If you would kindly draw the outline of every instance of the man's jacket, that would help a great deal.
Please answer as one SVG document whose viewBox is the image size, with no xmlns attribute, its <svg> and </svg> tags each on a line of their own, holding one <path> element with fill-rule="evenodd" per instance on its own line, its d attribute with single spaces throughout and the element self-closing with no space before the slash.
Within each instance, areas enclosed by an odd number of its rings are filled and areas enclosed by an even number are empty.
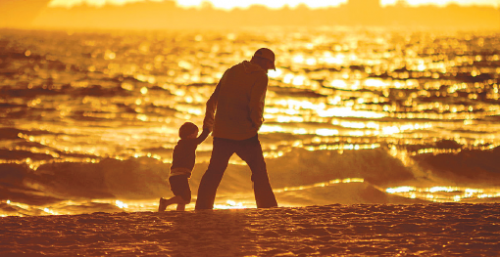
<svg viewBox="0 0 500 257">
<path fill-rule="evenodd" d="M 268 77 L 265 70 L 259 66 L 248 61 L 245 61 L 228 69 L 224 74 L 206 105 L 206 111 L 203 128 L 211 130 L 214 137 L 236 140 L 244 140 L 252 137 L 256 135 L 264 120 L 263 115 L 265 102 L 265 98 L 268 84 Z"/>
</svg>

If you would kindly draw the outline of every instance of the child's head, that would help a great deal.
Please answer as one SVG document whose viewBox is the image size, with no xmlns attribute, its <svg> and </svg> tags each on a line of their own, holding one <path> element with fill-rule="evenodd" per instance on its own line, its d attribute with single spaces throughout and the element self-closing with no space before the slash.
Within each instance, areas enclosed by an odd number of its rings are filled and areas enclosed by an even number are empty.
<svg viewBox="0 0 500 257">
<path fill-rule="evenodd" d="M 186 122 L 180 127 L 179 131 L 179 135 L 181 139 L 185 139 L 189 138 L 195 137 L 198 135 L 199 130 L 197 126 L 194 123 L 190 122 Z"/>
</svg>

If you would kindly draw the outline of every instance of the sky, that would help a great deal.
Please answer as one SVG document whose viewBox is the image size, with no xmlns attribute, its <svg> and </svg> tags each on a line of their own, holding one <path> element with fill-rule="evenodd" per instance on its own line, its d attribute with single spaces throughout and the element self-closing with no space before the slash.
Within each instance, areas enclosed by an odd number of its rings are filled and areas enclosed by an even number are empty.
<svg viewBox="0 0 500 257">
<path fill-rule="evenodd" d="M 279 8 L 287 4 L 293 8 L 299 4 L 304 3 L 312 8 L 331 6 L 337 6 L 340 4 L 347 2 L 347 0 L 209 0 L 216 8 L 229 9 L 236 7 L 247 7 L 253 4 L 259 4 L 267 6 L 271 8 Z M 500 0 L 406 0 L 410 5 L 433 4 L 442 6 L 451 3 L 455 3 L 463 5 L 481 5 L 500 6 Z M 130 2 L 139 2 L 145 0 L 52 0 L 49 5 L 53 7 L 60 6 L 70 7 L 84 2 L 93 5 L 101 6 L 107 3 L 116 4 L 124 4 Z M 178 4 L 182 6 L 197 6 L 207 0 L 177 0 Z M 398 0 L 381 0 L 382 5 L 389 5 L 393 4 Z M 161 0 L 148 0 L 151 1 L 163 1 Z"/>
</svg>

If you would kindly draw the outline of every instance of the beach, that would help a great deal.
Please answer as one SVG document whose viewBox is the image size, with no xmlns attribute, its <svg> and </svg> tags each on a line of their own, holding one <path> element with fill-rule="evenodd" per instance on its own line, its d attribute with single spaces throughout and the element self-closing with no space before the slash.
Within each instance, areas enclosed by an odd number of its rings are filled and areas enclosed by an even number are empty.
<svg viewBox="0 0 500 257">
<path fill-rule="evenodd" d="M 65 31 L 0 29 L 0 212 L 0 256 L 288 256 L 500 256 L 500 251 L 500 167 L 500 102 L 499 83 L 500 65 L 498 33 L 483 31 L 430 31 L 344 27 L 276 28 L 209 31 Z M 157 213 L 159 197 L 172 197 L 168 179 L 179 128 L 186 121 L 203 125 L 206 103 L 226 69 L 251 57 L 255 50 L 263 46 L 275 50 L 278 69 L 269 72 L 264 119 L 259 135 L 271 183 L 280 208 L 256 209 L 250 171 L 246 163 L 235 155 L 231 158 L 219 188 L 214 211 L 194 211 L 194 200 L 186 206 L 186 212 L 177 212 L 172 205 L 163 213 Z M 208 167 L 214 140 L 210 137 L 197 148 L 196 164 L 189 181 L 193 199 L 197 196 L 200 181 Z"/>
<path fill-rule="evenodd" d="M 165 256 L 497 256 L 500 252 L 500 203 L 473 204 L 457 203 L 431 203 L 427 204 L 367 204 L 310 206 L 306 207 L 282 207 L 267 209 L 242 209 L 222 210 L 147 212 L 98 212 L 90 214 L 72 215 L 20 217 L 15 216 L 0 218 L 0 256 L 146 256 L 150 255 Z"/>
</svg>

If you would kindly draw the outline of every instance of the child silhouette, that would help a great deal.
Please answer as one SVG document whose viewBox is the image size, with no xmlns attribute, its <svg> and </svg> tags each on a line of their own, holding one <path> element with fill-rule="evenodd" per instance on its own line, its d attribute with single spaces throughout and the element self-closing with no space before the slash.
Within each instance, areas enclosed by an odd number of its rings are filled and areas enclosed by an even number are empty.
<svg viewBox="0 0 500 257">
<path fill-rule="evenodd" d="M 203 130 L 202 134 L 198 137 L 199 128 L 194 123 L 186 122 L 180 127 L 179 132 L 180 139 L 174 149 L 173 154 L 173 158 L 169 180 L 174 197 L 168 199 L 160 198 L 158 211 L 160 212 L 165 210 L 169 204 L 177 204 L 177 210 L 181 211 L 185 210 L 185 205 L 191 201 L 191 192 L 188 181 L 195 164 L 197 146 L 203 142 L 208 136 L 210 132 L 209 130 Z"/>
</svg>

